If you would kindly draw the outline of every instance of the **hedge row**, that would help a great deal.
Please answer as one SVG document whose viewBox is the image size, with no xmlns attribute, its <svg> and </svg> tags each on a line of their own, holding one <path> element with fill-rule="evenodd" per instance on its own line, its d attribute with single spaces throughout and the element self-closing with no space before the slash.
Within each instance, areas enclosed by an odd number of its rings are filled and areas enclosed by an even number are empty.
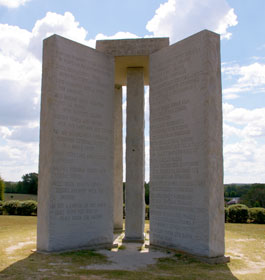
<svg viewBox="0 0 265 280">
<path fill-rule="evenodd" d="M 4 214 L 3 213 L 3 208 L 2 207 L 3 203 L 0 199 L 0 215 Z"/>
<path fill-rule="evenodd" d="M 225 209 L 225 222 L 238 223 L 248 223 L 246 222 L 261 224 L 265 224 L 265 208 L 255 207 L 257 208 L 249 208 L 245 205 L 241 204 L 234 204 Z M 37 202 L 31 200 L 25 201 L 12 200 L 4 202 L 0 201 L 0 214 L 17 215 L 25 215 L 23 216 L 37 215 Z M 149 207 L 147 204 L 145 214 L 145 219 L 149 220 Z M 125 218 L 125 206 L 123 206 L 123 214 Z"/>
<path fill-rule="evenodd" d="M 0 214 L 16 215 L 29 216 L 33 215 L 37 215 L 37 202 L 32 200 L 23 201 L 15 200 L 11 200 L 4 202 L 0 202 Z"/>
<path fill-rule="evenodd" d="M 261 224 L 265 224 L 265 208 L 257 207 L 253 208 L 249 208 L 245 205 L 241 204 L 234 204 L 236 205 L 232 205 L 227 208 L 225 208 L 225 222 L 238 223 L 248 223 L 246 222 Z"/>
</svg>

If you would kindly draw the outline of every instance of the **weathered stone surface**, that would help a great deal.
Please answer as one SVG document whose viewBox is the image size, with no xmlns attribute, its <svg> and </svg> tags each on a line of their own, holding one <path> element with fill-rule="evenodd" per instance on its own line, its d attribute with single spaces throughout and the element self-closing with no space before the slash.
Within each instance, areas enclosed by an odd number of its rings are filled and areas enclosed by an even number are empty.
<svg viewBox="0 0 265 280">
<path fill-rule="evenodd" d="M 113 216 L 114 230 L 118 230 L 123 228 L 123 165 L 122 132 L 122 88 L 119 84 L 115 86 L 114 109 L 114 190 L 113 195 L 114 199 L 113 202 L 114 214 Z"/>
<path fill-rule="evenodd" d="M 143 68 L 127 68 L 127 128 L 126 143 L 126 188 L 125 207 L 126 211 L 125 222 L 125 240 L 144 240 L 144 213 L 145 209 L 144 194 L 144 115 L 144 85 Z"/>
<path fill-rule="evenodd" d="M 142 39 L 130 39 L 108 40 L 97 40 L 96 45 L 97 50 L 113 56 L 147 56 L 169 45 L 169 38 L 144 38 L 146 39 L 140 38 Z"/>
<path fill-rule="evenodd" d="M 224 257 L 224 228 L 222 134 L 222 110 L 220 60 L 220 42 L 219 35 L 208 31 L 203 31 L 186 39 L 150 55 L 150 195 L 150 244 L 173 248 L 207 257 Z"/>
<path fill-rule="evenodd" d="M 113 235 L 113 118 L 114 96 L 114 59 L 104 54 L 56 35 L 44 40 L 40 137 L 40 158 L 39 171 L 37 245 L 37 251 L 57 251 L 80 247 L 112 243 Z"/>
</svg>

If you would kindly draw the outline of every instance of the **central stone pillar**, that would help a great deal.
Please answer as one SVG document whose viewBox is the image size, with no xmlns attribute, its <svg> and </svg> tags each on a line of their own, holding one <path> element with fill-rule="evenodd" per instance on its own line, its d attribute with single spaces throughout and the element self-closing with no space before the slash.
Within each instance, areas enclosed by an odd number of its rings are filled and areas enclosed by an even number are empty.
<svg viewBox="0 0 265 280">
<path fill-rule="evenodd" d="M 135 241 L 144 242 L 144 216 L 145 212 L 144 191 L 144 67 L 136 67 L 134 68 L 127 68 L 127 126 L 126 149 L 126 194 L 125 205 L 126 209 L 125 228 L 125 241 Z"/>
</svg>

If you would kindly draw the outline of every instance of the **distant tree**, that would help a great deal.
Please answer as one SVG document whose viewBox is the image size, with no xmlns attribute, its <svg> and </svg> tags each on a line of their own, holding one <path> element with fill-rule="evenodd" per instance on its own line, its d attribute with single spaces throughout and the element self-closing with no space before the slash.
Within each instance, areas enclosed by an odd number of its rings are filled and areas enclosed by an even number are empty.
<svg viewBox="0 0 265 280">
<path fill-rule="evenodd" d="M 250 189 L 246 194 L 242 196 L 241 201 L 241 202 L 249 207 L 261 207 L 265 208 L 265 184 L 253 184 Z"/>
<path fill-rule="evenodd" d="M 7 193 L 11 193 L 30 194 L 37 194 L 38 186 L 38 174 L 36 173 L 29 173 L 22 176 L 22 180 L 18 182 L 5 182 L 6 189 L 5 187 L 6 194 Z"/>
<path fill-rule="evenodd" d="M 16 187 L 16 193 L 24 194 L 28 194 L 28 189 L 23 187 L 23 183 L 24 182 L 21 181 L 17 182 Z"/>
<path fill-rule="evenodd" d="M 36 173 L 29 173 L 22 176 L 22 182 L 19 182 L 18 184 L 18 188 L 22 188 L 20 189 L 24 192 L 22 193 L 33 194 L 37 194 L 38 186 L 38 174 Z"/>
<path fill-rule="evenodd" d="M 144 186 L 145 188 L 145 201 L 146 205 L 149 205 L 149 191 L 150 193 L 149 188 L 149 183 L 145 182 Z"/>
<path fill-rule="evenodd" d="M 8 187 L 7 192 L 10 193 L 30 194 L 37 194 L 38 184 L 38 174 L 36 173 L 29 173 L 22 176 L 22 181 L 16 182 L 6 182 L 8 183 Z"/>
<path fill-rule="evenodd" d="M 248 184 L 242 185 L 233 184 L 229 184 L 224 186 L 225 197 L 240 197 L 247 193 L 250 190 L 251 186 L 252 185 L 246 185 Z"/>
<path fill-rule="evenodd" d="M 125 204 L 125 184 L 127 183 L 123 182 L 123 204 Z"/>
<path fill-rule="evenodd" d="M 237 195 L 235 191 L 231 191 L 230 193 L 230 197 L 236 197 Z"/>
<path fill-rule="evenodd" d="M 0 177 L 0 201 L 3 201 L 4 200 L 4 196 L 5 188 L 4 180 Z"/>
<path fill-rule="evenodd" d="M 18 182 L 15 182 L 5 181 L 5 192 L 8 193 L 16 193 L 17 191 L 17 186 Z"/>
</svg>

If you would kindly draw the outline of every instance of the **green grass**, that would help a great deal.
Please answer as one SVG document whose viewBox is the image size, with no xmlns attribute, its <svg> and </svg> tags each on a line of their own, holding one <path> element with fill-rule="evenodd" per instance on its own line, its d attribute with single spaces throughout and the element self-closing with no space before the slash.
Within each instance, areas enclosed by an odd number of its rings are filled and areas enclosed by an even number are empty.
<svg viewBox="0 0 265 280">
<path fill-rule="evenodd" d="M 231 256 L 231 263 L 222 265 L 209 265 L 201 263 L 193 258 L 181 253 L 176 253 L 171 257 L 159 259 L 156 265 L 149 266 L 144 269 L 136 271 L 105 271 L 87 270 L 85 266 L 91 264 L 108 262 L 107 258 L 95 251 L 84 250 L 57 254 L 40 254 L 30 251 L 36 247 L 36 217 L 10 216 L 0 216 L 0 279 L 77 279 L 91 279 L 95 280 L 106 279 L 127 279 L 125 280 L 147 279 L 164 280 L 168 279 L 195 280 L 226 280 L 230 279 L 249 280 L 264 280 L 265 270 L 265 225 L 243 224 L 226 224 L 226 254 Z"/>
<path fill-rule="evenodd" d="M 4 198 L 5 201 L 12 200 L 19 200 L 23 201 L 28 200 L 32 200 L 37 201 L 37 195 L 29 194 L 23 194 L 9 193 L 5 193 Z"/>
<path fill-rule="evenodd" d="M 117 248 L 120 250 L 125 250 L 126 248 L 126 246 L 125 245 L 121 245 Z"/>
<path fill-rule="evenodd" d="M 265 225 L 247 224 L 226 224 L 226 250 L 227 254 L 231 257 L 232 261 L 230 266 L 235 274 L 240 275 L 240 279 L 265 279 L 264 274 L 265 276 Z"/>
</svg>

